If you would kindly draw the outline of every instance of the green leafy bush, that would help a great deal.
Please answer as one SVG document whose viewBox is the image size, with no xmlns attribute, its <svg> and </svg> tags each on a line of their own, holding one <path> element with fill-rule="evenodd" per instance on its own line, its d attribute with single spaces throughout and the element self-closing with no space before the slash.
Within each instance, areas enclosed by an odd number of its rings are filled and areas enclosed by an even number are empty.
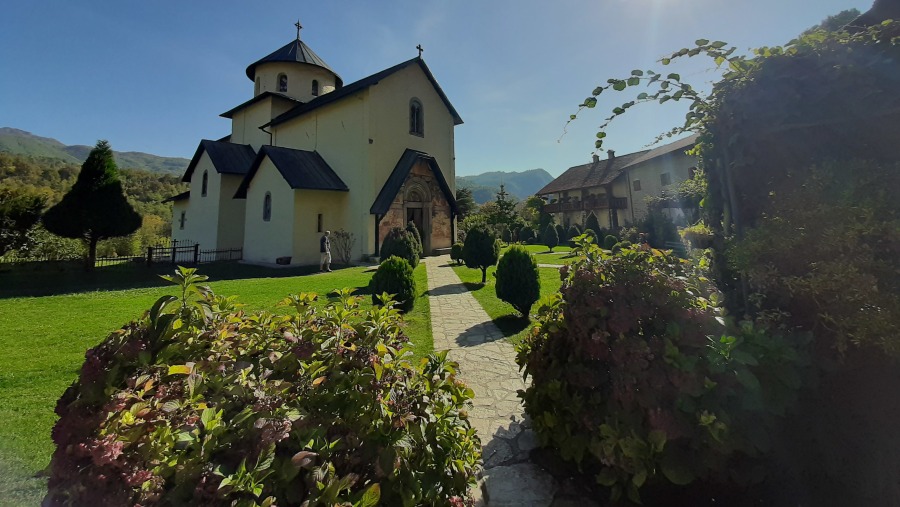
<svg viewBox="0 0 900 507">
<path fill-rule="evenodd" d="M 558 239 L 560 243 L 564 242 L 568 239 L 567 234 L 567 229 L 562 225 L 558 224 L 555 226 L 556 230 Z"/>
<path fill-rule="evenodd" d="M 413 268 L 417 266 L 419 261 L 419 246 L 414 237 L 406 230 L 395 226 L 388 234 L 383 241 L 380 252 L 380 258 L 386 259 L 392 256 L 396 256 L 405 259 Z"/>
<path fill-rule="evenodd" d="M 747 232 L 744 239 L 731 244 L 726 254 L 735 269 L 746 276 L 761 309 L 787 312 L 790 325 L 815 332 L 823 351 L 846 351 L 849 346 L 872 347 L 900 359 L 900 205 L 895 190 L 900 187 L 900 163 L 881 164 L 861 161 L 828 163 L 801 171 L 787 171 L 764 205 L 767 212 L 756 227 Z"/>
<path fill-rule="evenodd" d="M 496 264 L 499 258 L 500 246 L 499 242 L 489 230 L 485 227 L 475 227 L 469 231 L 464 243 L 463 252 L 463 259 L 467 267 L 479 269 L 482 271 L 482 284 L 486 283 L 486 272 L 487 268 Z"/>
<path fill-rule="evenodd" d="M 681 238 L 688 242 L 693 248 L 704 249 L 711 246 L 714 234 L 713 230 L 703 223 L 698 223 L 696 224 L 685 228 L 680 231 Z"/>
<path fill-rule="evenodd" d="M 646 240 L 652 248 L 666 248 L 666 243 L 680 243 L 680 238 L 677 228 L 670 218 L 664 214 L 660 210 L 652 209 L 650 211 L 638 225 L 639 231 L 646 234 Z"/>
<path fill-rule="evenodd" d="M 244 506 L 355 505 L 442 505 L 460 503 L 468 485 L 473 484 L 481 444 L 466 418 L 466 405 L 474 393 L 455 378 L 456 366 L 440 353 L 414 364 L 406 348 L 398 311 L 385 307 L 364 311 L 349 290 L 339 292 L 340 304 L 316 307 L 314 294 L 289 296 L 283 303 L 297 310 L 289 315 L 247 314 L 237 309 L 233 299 L 218 296 L 194 284 L 206 278 L 182 268 L 174 278 L 181 284 L 183 299 L 163 296 L 140 321 L 124 326 L 87 353 L 79 377 L 56 404 L 59 420 L 52 431 L 56 448 L 50 466 L 49 488 L 43 505 L 239 505 Z M 192 293 L 200 294 L 199 301 L 188 300 Z"/>
<path fill-rule="evenodd" d="M 424 246 L 421 235 L 413 221 L 409 221 L 406 226 L 405 230 L 410 234 L 415 243 L 417 247 L 417 253 L 420 258 L 424 255 Z"/>
<path fill-rule="evenodd" d="M 452 245 L 450 255 L 452 260 L 458 264 L 462 264 L 463 260 L 463 243 L 457 242 Z"/>
<path fill-rule="evenodd" d="M 613 235 L 606 235 L 604 239 L 603 248 L 608 250 L 612 250 L 612 248 L 620 241 Z"/>
<path fill-rule="evenodd" d="M 416 296 L 416 287 L 412 267 L 403 258 L 392 256 L 383 260 L 370 281 L 370 286 L 373 304 L 380 305 L 395 301 L 401 310 L 408 311 L 413 308 Z M 385 302 L 384 293 L 393 296 Z"/>
<path fill-rule="evenodd" d="M 500 260 L 495 274 L 496 278 L 495 292 L 498 298 L 512 305 L 524 317 L 528 317 L 532 306 L 540 296 L 540 280 L 537 262 L 533 256 L 520 246 L 512 246 L 503 256 Z"/>
<path fill-rule="evenodd" d="M 500 230 L 500 237 L 503 242 L 507 244 L 511 243 L 512 238 L 510 228 L 505 224 L 500 224 L 499 228 Z"/>
<path fill-rule="evenodd" d="M 533 382 L 521 395 L 540 441 L 596 478 L 599 484 L 611 487 L 614 499 L 624 494 L 638 502 L 638 490 L 646 483 L 686 484 L 695 481 L 748 481 L 754 476 L 742 467 L 770 448 L 768 429 L 793 399 L 800 384 L 798 352 L 787 338 L 772 337 L 749 324 L 728 328 L 717 304 L 718 296 L 705 281 L 704 272 L 665 252 L 648 248 L 624 249 L 617 255 L 609 255 L 581 238 L 579 248 L 584 256 L 560 271 L 565 277 L 561 292 L 540 309 L 537 330 L 520 345 L 516 361 Z"/>
<path fill-rule="evenodd" d="M 598 237 L 596 231 L 592 229 L 588 228 L 587 228 L 583 231 L 583 235 L 587 237 L 589 242 L 596 244 L 598 241 Z"/>
<path fill-rule="evenodd" d="M 534 242 L 535 237 L 534 230 L 530 227 L 522 227 L 519 232 L 519 241 L 525 243 L 530 244 Z"/>
</svg>

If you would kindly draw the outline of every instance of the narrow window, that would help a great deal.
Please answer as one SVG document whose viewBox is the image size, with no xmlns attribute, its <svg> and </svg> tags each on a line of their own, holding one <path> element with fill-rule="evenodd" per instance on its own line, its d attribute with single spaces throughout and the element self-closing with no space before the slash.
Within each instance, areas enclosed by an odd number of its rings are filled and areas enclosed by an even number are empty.
<svg viewBox="0 0 900 507">
<path fill-rule="evenodd" d="M 666 186 L 671 184 L 671 174 L 667 172 L 668 173 L 662 173 L 660 176 L 660 181 L 662 186 Z"/>
<path fill-rule="evenodd" d="M 312 83 L 312 88 L 311 93 L 314 97 L 319 95 L 319 84 L 317 80 L 313 80 Z"/>
<path fill-rule="evenodd" d="M 323 233 L 323 215 L 318 213 L 317 218 L 317 232 L 321 233 L 322 231 Z"/>
<path fill-rule="evenodd" d="M 267 222 L 271 220 L 272 200 L 270 192 L 267 192 L 264 197 L 263 214 L 263 220 Z"/>
<path fill-rule="evenodd" d="M 186 218 L 186 213 L 187 212 L 183 211 L 180 213 L 179 226 L 180 230 L 183 230 L 185 226 Z"/>
<path fill-rule="evenodd" d="M 257 95 L 260 93 L 260 89 L 261 81 L 259 76 L 258 75 L 255 79 L 255 93 L 253 94 Z"/>
<path fill-rule="evenodd" d="M 409 116 L 410 134 L 421 136 L 424 136 L 424 113 L 422 105 L 418 99 L 412 99 L 410 103 Z"/>
<path fill-rule="evenodd" d="M 633 190 L 636 191 L 641 191 L 641 184 L 640 180 L 634 180 L 633 183 Z"/>
<path fill-rule="evenodd" d="M 277 82 L 277 88 L 278 92 L 287 92 L 287 87 L 288 79 L 286 75 L 282 73 L 278 75 Z"/>
<path fill-rule="evenodd" d="M 206 197 L 207 195 L 208 181 L 208 172 L 204 171 L 202 178 L 201 191 L 201 197 Z"/>
</svg>

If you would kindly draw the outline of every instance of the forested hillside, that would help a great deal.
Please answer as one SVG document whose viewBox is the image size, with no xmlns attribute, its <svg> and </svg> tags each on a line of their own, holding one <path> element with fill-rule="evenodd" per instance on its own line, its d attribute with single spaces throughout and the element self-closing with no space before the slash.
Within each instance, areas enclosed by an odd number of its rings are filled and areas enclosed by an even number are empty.
<svg viewBox="0 0 900 507">
<path fill-rule="evenodd" d="M 100 255 L 130 255 L 139 253 L 147 246 L 171 235 L 171 204 L 160 201 L 186 190 L 187 186 L 175 174 L 164 174 L 132 169 L 119 169 L 124 189 L 129 201 L 143 218 L 143 225 L 133 236 L 101 242 Z M 45 196 L 48 208 L 59 201 L 74 183 L 80 170 L 80 165 L 55 158 L 16 155 L 0 151 L 0 187 L 23 190 L 29 193 Z M 81 245 L 76 241 L 52 237 L 42 229 L 34 233 L 35 240 L 29 251 L 20 253 L 24 256 L 62 258 L 80 255 Z"/>
</svg>

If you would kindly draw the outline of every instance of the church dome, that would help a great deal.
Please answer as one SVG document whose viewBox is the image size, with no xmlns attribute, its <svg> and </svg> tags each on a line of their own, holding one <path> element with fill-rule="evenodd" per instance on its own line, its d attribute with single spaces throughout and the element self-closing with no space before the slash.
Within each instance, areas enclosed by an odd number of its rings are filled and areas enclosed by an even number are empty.
<svg viewBox="0 0 900 507">
<path fill-rule="evenodd" d="M 321 68 L 333 75 L 336 88 L 342 87 L 342 80 L 330 67 L 325 61 L 314 52 L 303 42 L 298 38 L 259 60 L 253 63 L 247 67 L 246 72 L 249 79 L 254 80 L 259 66 L 270 63 L 295 63 L 308 65 Z"/>
</svg>

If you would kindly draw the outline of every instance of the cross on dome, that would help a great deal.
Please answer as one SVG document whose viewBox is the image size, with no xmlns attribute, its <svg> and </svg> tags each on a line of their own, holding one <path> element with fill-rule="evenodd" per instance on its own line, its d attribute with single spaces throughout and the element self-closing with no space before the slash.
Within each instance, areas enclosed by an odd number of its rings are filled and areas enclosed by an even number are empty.
<svg viewBox="0 0 900 507">
<path fill-rule="evenodd" d="M 293 25 L 296 27 L 297 31 L 297 40 L 300 40 L 300 30 L 303 29 L 298 17 L 298 21 Z"/>
</svg>

